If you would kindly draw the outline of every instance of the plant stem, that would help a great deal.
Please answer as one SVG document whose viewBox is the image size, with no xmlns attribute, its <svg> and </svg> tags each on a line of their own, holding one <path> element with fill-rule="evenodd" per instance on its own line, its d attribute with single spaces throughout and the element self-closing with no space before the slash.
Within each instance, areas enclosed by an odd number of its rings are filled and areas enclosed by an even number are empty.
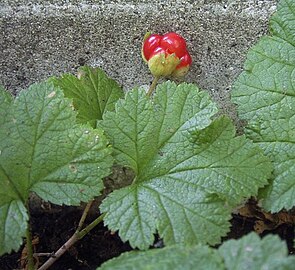
<svg viewBox="0 0 295 270">
<path fill-rule="evenodd" d="M 38 270 L 45 270 L 47 269 L 56 261 L 72 246 L 78 241 L 77 235 L 78 234 L 74 233 L 67 242 L 60 247 L 58 251 L 53 254 Z"/>
<path fill-rule="evenodd" d="M 63 246 L 59 248 L 59 250 L 52 255 L 38 270 L 45 270 L 49 268 L 56 261 L 71 247 L 79 240 L 81 239 L 88 233 L 97 225 L 102 221 L 105 215 L 106 214 L 102 214 L 98 217 L 81 231 L 77 230 Z M 88 205 L 87 205 L 83 213 L 84 215 L 84 212 L 88 212 L 91 205 L 89 207 L 87 211 L 86 209 Z M 83 214 L 81 218 L 81 221 L 83 217 Z M 80 226 L 80 222 L 79 221 L 79 224 Z"/>
<path fill-rule="evenodd" d="M 88 233 L 96 226 L 102 221 L 105 215 L 105 214 L 106 213 L 102 214 L 91 223 L 82 230 L 83 231 L 76 232 L 77 236 L 79 240 L 81 239 Z"/>
<path fill-rule="evenodd" d="M 76 232 L 78 232 L 82 229 L 84 222 L 91 207 L 94 200 L 90 200 L 92 201 L 88 202 L 84 210 L 78 225 Z"/>
<path fill-rule="evenodd" d="M 28 265 L 28 270 L 34 270 L 35 268 L 34 264 L 33 249 L 31 233 L 30 228 L 30 224 L 28 224 L 26 231 L 26 243 L 27 253 Z"/>
<path fill-rule="evenodd" d="M 148 96 L 150 97 L 152 94 L 156 86 L 158 81 L 160 78 L 161 77 L 154 77 L 154 79 L 147 93 Z"/>
</svg>

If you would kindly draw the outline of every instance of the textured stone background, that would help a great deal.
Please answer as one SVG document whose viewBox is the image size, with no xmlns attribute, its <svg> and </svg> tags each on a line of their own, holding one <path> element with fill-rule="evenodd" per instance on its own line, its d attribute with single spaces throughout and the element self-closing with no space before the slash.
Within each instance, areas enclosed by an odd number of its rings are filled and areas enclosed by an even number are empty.
<svg viewBox="0 0 295 270">
<path fill-rule="evenodd" d="M 0 1 L 0 82 L 8 89 L 15 93 L 32 83 L 43 79 L 51 75 L 56 75 L 66 72 L 75 72 L 79 66 L 85 64 L 101 67 L 127 90 L 135 86 L 150 83 L 152 79 L 149 74 L 147 66 L 143 63 L 140 53 L 142 38 L 147 30 L 154 32 L 161 33 L 176 31 L 185 37 L 194 62 L 186 81 L 197 83 L 202 88 L 208 90 L 224 111 L 235 118 L 234 108 L 229 101 L 229 95 L 232 82 L 241 71 L 247 50 L 267 31 L 269 16 L 275 11 L 277 1 L 267 0 L 206 0 L 192 1 L 188 0 L 158 1 L 127 1 L 83 0 L 79 1 L 71 0 L 45 0 L 41 1 L 9 0 Z"/>
</svg>

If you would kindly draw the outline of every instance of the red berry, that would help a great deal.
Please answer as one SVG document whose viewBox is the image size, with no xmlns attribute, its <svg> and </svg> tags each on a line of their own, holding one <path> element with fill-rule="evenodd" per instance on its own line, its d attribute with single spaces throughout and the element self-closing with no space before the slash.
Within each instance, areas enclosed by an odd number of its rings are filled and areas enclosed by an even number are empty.
<svg viewBox="0 0 295 270">
<path fill-rule="evenodd" d="M 160 41 L 161 41 L 162 37 L 161 35 L 153 34 L 149 36 L 144 42 L 142 50 L 143 50 L 143 54 L 146 60 L 148 61 L 156 48 L 160 45 Z"/>
<path fill-rule="evenodd" d="M 154 76 L 161 77 L 161 76 L 166 77 L 172 75 L 172 76 L 181 77 L 185 75 L 188 71 L 192 63 L 192 60 L 186 48 L 186 42 L 181 36 L 174 32 L 170 32 L 162 36 L 161 35 L 153 34 L 144 39 L 144 42 L 142 48 L 142 55 L 143 59 L 147 62 L 151 72 Z"/>
<path fill-rule="evenodd" d="M 169 54 L 175 53 L 177 57 L 181 58 L 185 53 L 186 51 L 186 43 L 184 39 L 179 35 L 177 33 L 171 32 L 164 35 L 161 41 L 161 47 L 165 48 L 166 52 Z"/>
<path fill-rule="evenodd" d="M 151 52 L 150 57 L 150 58 L 154 56 L 155 55 L 162 53 L 165 53 L 163 54 L 167 55 L 165 50 L 161 47 L 157 47 Z"/>
<path fill-rule="evenodd" d="M 180 63 L 176 68 L 177 69 L 182 67 L 189 66 L 192 64 L 192 59 L 189 53 L 186 50 L 186 52 L 180 59 L 181 62 Z"/>
</svg>

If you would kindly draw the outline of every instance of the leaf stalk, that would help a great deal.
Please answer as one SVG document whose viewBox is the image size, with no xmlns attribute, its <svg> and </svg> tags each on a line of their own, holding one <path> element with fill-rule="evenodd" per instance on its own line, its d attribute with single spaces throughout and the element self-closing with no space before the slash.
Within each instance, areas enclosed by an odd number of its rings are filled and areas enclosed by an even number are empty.
<svg viewBox="0 0 295 270">
<path fill-rule="evenodd" d="M 28 224 L 26 231 L 26 242 L 27 256 L 28 262 L 27 267 L 28 265 L 28 270 L 34 270 L 35 268 L 34 264 L 33 249 L 31 233 L 30 228 L 30 224 Z"/>
</svg>

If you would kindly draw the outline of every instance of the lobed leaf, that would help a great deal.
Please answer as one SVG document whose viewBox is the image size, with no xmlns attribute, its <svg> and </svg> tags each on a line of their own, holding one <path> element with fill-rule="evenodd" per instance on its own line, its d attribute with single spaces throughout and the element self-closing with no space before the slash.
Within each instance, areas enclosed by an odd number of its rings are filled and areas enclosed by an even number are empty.
<svg viewBox="0 0 295 270">
<path fill-rule="evenodd" d="M 188 246 L 176 245 L 159 249 L 154 249 L 146 251 L 133 251 L 124 253 L 117 258 L 112 259 L 108 261 L 96 270 L 146 270 L 151 269 L 172 270 L 189 270 L 193 269 L 206 270 L 210 269 L 219 270 L 225 269 L 222 264 L 222 260 L 217 251 L 206 246 L 196 245 L 198 246 Z"/>
<path fill-rule="evenodd" d="M 271 25 L 272 36 L 268 36 L 264 37 L 249 51 L 245 65 L 245 70 L 238 78 L 234 86 L 232 97 L 233 102 L 237 104 L 240 117 L 247 120 L 246 135 L 264 150 L 265 154 L 270 157 L 275 166 L 273 181 L 262 195 L 264 199 L 263 204 L 264 208 L 273 212 L 277 212 L 284 208 L 288 210 L 295 206 L 295 90 L 295 19 L 295 1 L 283 0 L 279 4 L 277 13 L 272 18 L 270 23 Z"/>
<path fill-rule="evenodd" d="M 22 243 L 24 235 L 25 235 L 27 226 L 28 219 L 29 219 L 27 211 L 22 201 L 14 199 L 7 203 L 1 204 L 0 209 L 0 237 L 1 241 L 0 248 L 0 253 L 1 255 L 12 250 L 17 250 Z"/>
<path fill-rule="evenodd" d="M 295 256 L 288 256 L 288 251 L 287 247 L 285 243 L 281 241 L 279 237 L 275 235 L 269 235 L 262 239 L 257 235 L 253 232 L 242 238 L 238 240 L 230 240 L 225 242 L 218 250 L 220 254 L 223 258 L 226 269 L 233 270 L 263 269 L 276 270 L 290 270 L 294 269 L 295 261 Z"/>
<path fill-rule="evenodd" d="M 76 114 L 73 110 L 70 100 L 64 98 L 61 90 L 48 83 L 42 83 L 31 86 L 27 91 L 23 91 L 14 101 L 9 98 L 2 98 L 8 95 L 0 90 L 0 108 L 6 108 L 0 111 L 0 186 L 0 254 L 18 249 L 27 226 L 28 215 L 26 209 L 30 191 L 34 191 L 42 198 L 57 204 L 77 205 L 82 201 L 87 201 L 98 195 L 103 188 L 102 178 L 110 173 L 110 168 L 112 164 L 111 150 L 106 139 L 100 130 L 94 130 L 90 127 L 75 124 Z"/>
<path fill-rule="evenodd" d="M 0 105 L 1 103 L 0 110 L 0 114 L 2 117 L 0 119 L 0 127 L 4 123 L 6 118 L 8 115 L 8 111 L 11 103 L 13 99 L 10 93 L 7 91 L 0 85 Z M 1 134 L 1 129 L 0 132 Z"/>
<path fill-rule="evenodd" d="M 288 256 L 286 244 L 280 240 L 278 236 L 270 235 L 261 240 L 255 233 L 251 233 L 238 240 L 230 240 L 223 243 L 218 250 L 212 248 L 204 245 L 185 246 L 181 245 L 175 245 L 158 249 L 153 249 L 146 251 L 137 251 L 125 252 L 118 257 L 110 260 L 101 265 L 97 270 L 134 270 L 163 269 L 171 270 L 194 269 L 208 269 L 217 270 L 221 269 L 236 270 L 250 269 L 289 270 L 294 269 L 295 256 Z"/>
<path fill-rule="evenodd" d="M 118 99 L 123 97 L 123 92 L 121 87 L 112 79 L 107 76 L 103 70 L 86 66 L 79 68 L 78 77 L 71 74 L 65 74 L 59 78 L 52 78 L 49 80 L 62 89 L 66 97 L 73 99 L 73 105 L 78 112 L 77 119 L 79 123 L 90 123 L 92 127 L 95 127 L 97 120 L 101 120 L 104 113 L 109 110 L 114 110 L 114 106 Z"/>
<path fill-rule="evenodd" d="M 131 167 L 135 172 L 135 178 L 130 186 L 115 191 L 106 198 L 100 207 L 102 212 L 107 213 L 104 219 L 105 224 L 113 231 L 119 230 L 119 234 L 122 240 L 130 242 L 131 246 L 146 250 L 153 242 L 156 231 L 163 238 L 166 244 L 183 243 L 204 243 L 217 244 L 229 229 L 229 221 L 232 208 L 245 198 L 256 195 L 258 188 L 266 184 L 272 168 L 268 159 L 263 156 L 260 150 L 252 145 L 244 136 L 235 137 L 235 129 L 228 118 L 222 117 L 212 121 L 211 117 L 217 112 L 217 108 L 206 93 L 200 91 L 195 85 L 183 83 L 177 86 L 170 81 L 158 86 L 154 100 L 150 100 L 143 90 L 137 89 L 127 93 L 125 100 L 121 100 L 117 103 L 115 112 L 106 113 L 103 120 L 100 124 L 113 145 L 116 161 L 121 165 Z"/>
</svg>

